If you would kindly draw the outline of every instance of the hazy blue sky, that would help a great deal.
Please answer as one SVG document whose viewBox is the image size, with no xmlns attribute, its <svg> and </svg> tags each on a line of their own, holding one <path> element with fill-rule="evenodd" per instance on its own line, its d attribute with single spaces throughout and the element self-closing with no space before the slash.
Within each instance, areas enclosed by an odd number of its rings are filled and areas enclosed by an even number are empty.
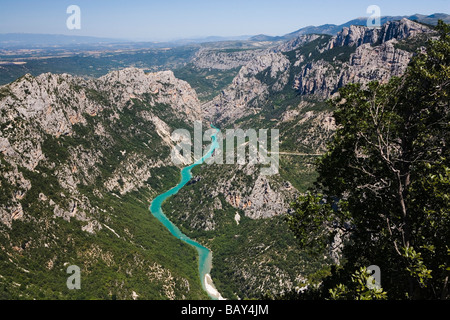
<svg viewBox="0 0 450 320">
<path fill-rule="evenodd" d="M 215 35 L 222 36 L 263 34 L 282 35 L 309 25 L 319 25 L 327 23 L 340 24 L 357 17 L 367 17 L 366 8 L 374 3 L 380 7 L 382 15 L 410 15 L 416 13 L 428 14 L 440 12 L 450 13 L 450 0 L 412 0 L 406 1 L 384 0 L 351 0 L 347 1 L 325 0 L 223 0 L 166 0 L 162 1 L 148 0 L 53 0 L 0 0 L 0 33 L 10 33 L 15 32 L 84 35 L 132 39 L 160 40 Z M 67 7 L 72 4 L 81 7 L 81 30 L 67 30 L 66 21 L 69 16 L 66 12 Z"/>
</svg>

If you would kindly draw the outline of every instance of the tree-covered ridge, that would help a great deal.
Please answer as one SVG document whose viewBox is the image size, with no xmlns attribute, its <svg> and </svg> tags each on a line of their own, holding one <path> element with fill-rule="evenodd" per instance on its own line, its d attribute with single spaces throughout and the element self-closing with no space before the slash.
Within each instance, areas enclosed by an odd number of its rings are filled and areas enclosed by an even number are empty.
<svg viewBox="0 0 450 320">
<path fill-rule="evenodd" d="M 316 186 L 307 194 L 299 198 L 293 206 L 294 212 L 288 219 L 288 223 L 299 239 L 301 246 L 321 251 L 332 246 L 341 251 L 341 258 L 332 271 L 315 290 L 309 290 L 303 297 L 346 299 L 448 299 L 449 254 L 450 250 L 448 239 L 450 232 L 450 156 L 449 152 L 450 98 L 450 26 L 440 22 L 437 28 L 439 39 L 429 40 L 426 51 L 416 55 L 402 78 L 394 78 L 386 84 L 373 82 L 366 86 L 354 84 L 341 88 L 339 96 L 330 102 L 338 128 L 325 156 L 320 159 L 317 169 L 319 176 Z M 365 267 L 376 265 L 381 268 L 381 290 L 370 290 L 364 285 L 368 277 Z"/>
<path fill-rule="evenodd" d="M 164 98 L 165 92 L 175 87 L 181 91 L 184 87 L 163 73 L 148 75 L 133 69 L 110 87 L 105 79 L 91 82 L 76 77 L 45 74 L 38 77 L 26 76 L 3 88 L 0 123 L 0 187 L 0 299 L 83 299 L 118 299 L 122 300 L 141 299 L 157 300 L 176 299 L 209 299 L 199 282 L 198 255 L 194 248 L 175 239 L 150 213 L 149 206 L 152 198 L 177 184 L 180 170 L 167 160 L 170 156 L 170 146 L 165 141 L 165 128 L 189 127 L 185 114 L 173 108 L 181 106 L 168 100 L 164 103 L 156 101 Z M 125 84 L 134 85 L 154 77 L 161 82 L 158 92 L 132 95 L 124 88 Z M 65 285 L 68 278 L 67 267 L 77 265 L 81 272 L 81 290 L 71 290 Z"/>
</svg>

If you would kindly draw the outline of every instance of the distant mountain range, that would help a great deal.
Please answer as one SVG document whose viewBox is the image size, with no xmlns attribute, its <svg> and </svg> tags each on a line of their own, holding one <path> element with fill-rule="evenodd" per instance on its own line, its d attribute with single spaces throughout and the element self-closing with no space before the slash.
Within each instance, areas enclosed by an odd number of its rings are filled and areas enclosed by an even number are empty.
<svg viewBox="0 0 450 320">
<path fill-rule="evenodd" d="M 283 41 L 292 39 L 305 34 L 324 34 L 335 35 L 345 27 L 352 25 L 365 25 L 367 21 L 367 17 L 362 17 L 347 22 L 341 25 L 329 24 L 318 26 L 308 26 L 282 36 L 271 36 L 262 34 L 253 36 L 246 35 L 225 37 L 217 36 L 212 36 L 200 38 L 182 39 L 164 42 L 155 42 L 135 41 L 123 39 L 103 38 L 98 37 L 43 34 L 12 33 L 4 34 L 0 34 L 0 48 L 41 48 L 56 47 L 93 46 L 117 44 L 115 45 L 133 44 L 133 46 L 152 47 L 169 47 L 211 42 L 232 41 L 252 41 L 256 42 L 265 41 Z M 404 18 L 431 25 L 436 25 L 439 19 L 450 24 L 450 15 L 443 13 L 436 13 L 431 15 L 416 14 L 411 16 L 386 16 L 381 18 L 381 24 L 391 21 L 398 20 Z"/>
<path fill-rule="evenodd" d="M 362 18 L 357 18 L 340 25 L 330 24 L 326 24 L 319 26 L 308 26 L 282 36 L 270 36 L 261 34 L 250 38 L 249 41 L 278 41 L 289 40 L 305 34 L 325 34 L 334 35 L 341 31 L 343 27 L 348 27 L 352 25 L 366 25 L 368 17 L 360 17 Z M 404 18 L 426 24 L 433 25 L 437 24 L 438 20 L 442 20 L 447 23 L 450 23 L 450 15 L 442 13 L 434 13 L 436 14 L 428 15 L 417 14 L 410 16 L 386 16 L 381 18 L 381 24 L 391 21 L 400 20 Z"/>
<path fill-rule="evenodd" d="M 252 37 L 251 35 L 243 36 L 222 37 L 218 36 L 212 36 L 200 38 L 180 39 L 165 42 L 147 41 L 138 41 L 126 39 L 103 38 L 99 37 L 83 36 L 76 36 L 56 34 L 43 34 L 21 33 L 9 33 L 7 34 L 0 34 L 0 48 L 14 49 L 29 48 L 69 47 L 86 46 L 96 46 L 115 45 L 122 46 L 131 44 L 135 47 L 140 47 L 141 46 L 159 48 L 160 47 L 169 47 L 186 45 L 200 43 L 214 42 L 231 41 L 245 41 Z"/>
<path fill-rule="evenodd" d="M 6 34 L 0 34 L 0 47 L 12 48 L 25 46 L 32 47 L 64 46 L 93 44 L 110 43 L 115 43 L 126 42 L 123 40 L 117 39 L 83 36 L 75 36 L 52 34 L 42 34 L 20 33 L 10 33 Z"/>
</svg>

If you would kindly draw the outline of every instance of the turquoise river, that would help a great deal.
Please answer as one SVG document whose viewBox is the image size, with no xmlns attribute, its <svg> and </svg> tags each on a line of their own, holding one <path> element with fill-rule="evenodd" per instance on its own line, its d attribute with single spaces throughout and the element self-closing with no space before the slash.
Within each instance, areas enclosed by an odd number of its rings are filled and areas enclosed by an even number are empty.
<svg viewBox="0 0 450 320">
<path fill-rule="evenodd" d="M 212 254 L 210 250 L 191 239 L 181 232 L 179 228 L 170 221 L 164 213 L 162 209 L 162 205 L 166 200 L 179 192 L 192 178 L 192 169 L 197 166 L 203 164 L 205 160 L 211 157 L 216 149 L 220 146 L 217 140 L 217 134 L 221 131 L 212 125 L 210 126 L 216 130 L 216 133 L 211 136 L 211 140 L 212 142 L 209 150 L 203 157 L 193 164 L 181 170 L 181 180 L 179 184 L 173 188 L 155 198 L 152 202 L 150 208 L 151 213 L 169 230 L 172 235 L 195 248 L 199 255 L 199 268 L 200 278 L 203 289 L 207 292 L 211 299 L 216 300 L 222 298 L 214 287 L 210 276 L 210 272 L 212 268 Z"/>
</svg>

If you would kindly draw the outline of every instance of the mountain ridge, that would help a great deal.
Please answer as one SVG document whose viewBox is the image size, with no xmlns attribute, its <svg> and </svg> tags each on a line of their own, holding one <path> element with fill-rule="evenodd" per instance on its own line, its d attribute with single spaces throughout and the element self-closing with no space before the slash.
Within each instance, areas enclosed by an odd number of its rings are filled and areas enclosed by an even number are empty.
<svg viewBox="0 0 450 320">
<path fill-rule="evenodd" d="M 188 81 L 177 78 L 173 71 L 147 72 L 141 68 L 132 67 L 109 72 L 101 77 L 87 79 L 67 74 L 44 73 L 35 77 L 28 74 L 0 88 L 0 184 L 2 188 L 0 207 L 0 286 L 7 289 L 0 292 L 5 298 L 135 299 L 207 299 L 198 280 L 197 258 L 195 250 L 176 241 L 151 216 L 147 206 L 157 194 L 168 190 L 179 182 L 179 167 L 172 165 L 170 152 L 175 145 L 170 134 L 176 129 L 192 130 L 194 121 L 212 122 L 223 128 L 267 128 L 280 130 L 280 168 L 278 175 L 263 177 L 257 164 L 200 166 L 193 171 L 194 179 L 177 195 L 165 203 L 164 211 L 186 235 L 211 248 L 214 254 L 212 276 L 219 291 L 227 298 L 261 298 L 268 293 L 277 295 L 300 289 L 309 275 L 326 270 L 327 264 L 338 258 L 338 252 L 331 248 L 325 255 L 315 259 L 299 249 L 283 221 L 292 200 L 315 181 L 315 162 L 336 130 L 333 114 L 325 101 L 347 83 L 365 84 L 374 80 L 385 82 L 393 76 L 401 76 L 412 57 L 433 34 L 431 28 L 405 19 L 386 23 L 379 31 L 359 26 L 344 27 L 337 35 L 304 35 L 264 49 L 214 49 L 197 54 L 191 71 L 204 78 L 203 70 L 218 70 L 233 77 L 212 100 L 202 101 Z M 65 285 L 67 265 L 80 265 L 85 286 L 81 292 L 68 292 Z"/>
<path fill-rule="evenodd" d="M 142 40 L 120 39 L 104 37 L 58 34 L 15 33 L 0 33 L 0 48 L 23 47 L 74 46 L 79 45 L 108 44 L 121 44 L 128 43 L 145 44 L 156 47 L 177 45 L 179 46 L 212 42 L 231 41 L 253 41 L 257 42 L 270 41 L 285 41 L 302 35 L 311 34 L 325 34 L 334 35 L 344 28 L 353 25 L 366 25 L 368 17 L 359 17 L 338 25 L 334 24 L 326 24 L 318 26 L 307 26 L 281 36 L 271 36 L 263 34 L 256 35 L 226 36 L 190 37 L 171 40 L 160 41 Z M 450 24 L 450 15 L 443 13 L 434 13 L 429 15 L 417 14 L 406 16 L 385 16 L 381 17 L 381 26 L 387 22 L 406 18 L 410 20 L 432 25 L 436 25 L 439 19 Z"/>
<path fill-rule="evenodd" d="M 173 145 L 170 136 L 172 128 L 191 127 L 190 120 L 201 118 L 198 100 L 195 93 L 186 82 L 176 79 L 170 71 L 147 74 L 135 67 L 108 74 L 100 79 L 89 80 L 65 74 L 55 75 L 48 73 L 35 77 L 27 75 L 8 85 L 0 87 L 0 184 L 2 188 L 0 206 L 1 288 L 9 288 L 0 294 L 4 298 L 36 299 L 40 297 L 59 299 L 133 299 L 137 296 L 143 299 L 207 299 L 200 284 L 196 260 L 196 251 L 189 246 L 178 243 L 151 215 L 148 209 L 149 199 L 166 190 L 178 179 L 179 169 L 171 164 L 170 151 Z M 81 270 L 83 290 L 68 291 L 66 285 L 66 265 L 78 265 Z"/>
<path fill-rule="evenodd" d="M 250 38 L 251 41 L 275 41 L 288 40 L 302 35 L 311 34 L 325 34 L 334 35 L 341 31 L 345 27 L 349 27 L 352 25 L 366 25 L 368 17 L 361 17 L 349 21 L 339 25 L 331 24 L 326 24 L 318 26 L 308 26 L 282 36 L 275 36 L 275 37 L 264 35 L 260 35 Z M 416 14 L 409 16 L 385 16 L 381 17 L 381 25 L 391 21 L 400 20 L 406 18 L 415 21 L 429 24 L 436 25 L 438 20 L 442 20 L 448 24 L 450 21 L 450 15 L 442 13 L 436 13 L 429 15 Z"/>
<path fill-rule="evenodd" d="M 296 89 L 302 95 L 315 94 L 325 98 L 335 92 L 340 87 L 351 81 L 379 80 L 384 81 L 393 75 L 400 75 L 406 68 L 412 54 L 396 47 L 398 41 L 432 33 L 432 29 L 426 26 L 407 19 L 385 23 L 381 28 L 375 29 L 359 26 L 344 27 L 338 34 L 333 37 L 326 35 L 302 35 L 273 48 L 263 51 L 240 69 L 239 74 L 234 78 L 232 83 L 211 101 L 204 104 L 203 109 L 208 118 L 219 123 L 233 123 L 238 119 L 259 111 L 259 106 L 271 92 L 281 92 L 289 86 Z M 257 77 L 265 71 L 264 81 Z M 389 52 L 389 57 L 380 57 Z M 379 60 L 374 58 L 380 56 Z M 368 58 L 372 54 L 376 55 Z"/>
</svg>

